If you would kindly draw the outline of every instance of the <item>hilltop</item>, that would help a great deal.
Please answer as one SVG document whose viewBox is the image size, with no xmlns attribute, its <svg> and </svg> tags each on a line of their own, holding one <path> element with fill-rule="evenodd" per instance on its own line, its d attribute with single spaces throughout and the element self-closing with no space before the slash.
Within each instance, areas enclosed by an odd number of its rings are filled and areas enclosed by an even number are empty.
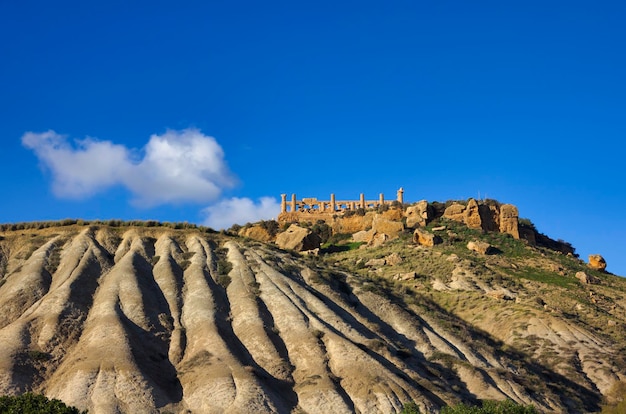
<svg viewBox="0 0 626 414">
<path fill-rule="evenodd" d="M 528 220 L 518 219 L 519 235 L 495 227 L 491 230 L 442 214 L 455 203 L 431 204 L 431 216 L 411 225 L 406 208 L 365 209 L 340 218 L 347 221 L 373 220 L 353 233 L 336 232 L 328 222 L 262 222 L 220 233 L 191 225 L 148 222 L 66 222 L 3 225 L 0 229 L 0 357 L 0 395 L 35 391 L 93 413 L 128 412 L 269 412 L 292 413 L 340 412 L 385 413 L 400 412 L 405 404 L 415 402 L 422 412 L 437 412 L 444 405 L 506 399 L 533 405 L 542 412 L 569 413 L 600 412 L 602 404 L 617 404 L 626 380 L 626 280 L 581 261 L 570 244 L 541 235 Z M 294 225 L 319 238 L 319 247 L 307 255 L 275 246 L 275 239 Z M 369 226 L 388 224 L 381 219 L 403 224 L 395 234 L 377 238 Z M 265 231 L 271 240 L 261 241 L 240 235 L 255 232 Z M 422 243 L 419 233 L 431 236 L 432 243 Z M 535 236 L 534 242 L 523 236 L 529 228 Z M 484 250 L 467 247 L 489 245 Z"/>
</svg>

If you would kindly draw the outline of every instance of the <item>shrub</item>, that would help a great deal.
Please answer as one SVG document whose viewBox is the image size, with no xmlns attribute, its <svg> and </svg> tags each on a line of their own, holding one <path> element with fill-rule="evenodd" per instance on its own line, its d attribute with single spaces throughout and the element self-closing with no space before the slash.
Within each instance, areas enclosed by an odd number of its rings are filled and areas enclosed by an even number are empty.
<svg viewBox="0 0 626 414">
<path fill-rule="evenodd" d="M 268 220 L 266 221 L 261 221 L 259 224 L 262 228 L 266 230 L 270 236 L 275 237 L 279 230 L 279 224 L 277 221 L 273 220 Z"/>
<path fill-rule="evenodd" d="M 414 402 L 410 402 L 405 404 L 404 404 L 402 409 L 400 413 L 403 414 L 420 414 L 419 406 L 415 403 Z"/>
<path fill-rule="evenodd" d="M 42 414 L 86 414 L 88 411 L 80 411 L 74 407 L 68 406 L 61 401 L 56 399 L 49 400 L 48 398 L 42 395 L 29 392 L 18 396 L 4 396 L 0 397 L 0 413 Z"/>
<path fill-rule="evenodd" d="M 540 414 L 531 404 L 526 406 L 517 404 L 511 400 L 495 401 L 486 400 L 482 402 L 482 407 L 466 405 L 462 403 L 454 406 L 443 407 L 440 413 L 443 414 Z"/>
<path fill-rule="evenodd" d="M 327 242 L 331 238 L 332 234 L 332 229 L 324 220 L 319 220 L 311 227 L 311 231 L 319 236 L 322 244 Z"/>
</svg>

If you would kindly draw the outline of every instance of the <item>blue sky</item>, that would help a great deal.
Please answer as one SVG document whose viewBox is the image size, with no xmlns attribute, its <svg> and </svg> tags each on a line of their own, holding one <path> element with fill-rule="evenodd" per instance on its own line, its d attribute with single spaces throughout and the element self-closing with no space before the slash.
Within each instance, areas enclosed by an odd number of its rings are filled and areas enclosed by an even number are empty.
<svg viewBox="0 0 626 414">
<path fill-rule="evenodd" d="M 178 2 L 155 1 L 57 2 L 0 0 L 0 131 L 3 145 L 0 155 L 0 187 L 3 191 L 0 223 L 70 218 L 187 221 L 217 227 L 274 216 L 281 192 L 327 199 L 331 192 L 342 198 L 376 198 L 381 192 L 391 199 L 402 185 L 406 201 L 462 199 L 484 197 L 518 205 L 521 217 L 530 218 L 543 234 L 572 243 L 584 260 L 593 252 L 604 255 L 610 272 L 626 276 L 626 217 L 621 207 L 626 204 L 623 139 L 626 135 L 626 24 L 626 2 L 541 1 L 512 2 L 492 1 L 216 1 Z"/>
</svg>

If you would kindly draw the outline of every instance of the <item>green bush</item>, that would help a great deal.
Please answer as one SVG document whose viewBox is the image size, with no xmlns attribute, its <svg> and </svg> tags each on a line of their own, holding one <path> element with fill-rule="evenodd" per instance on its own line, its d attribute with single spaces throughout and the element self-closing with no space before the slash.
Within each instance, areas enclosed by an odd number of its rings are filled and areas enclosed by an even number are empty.
<svg viewBox="0 0 626 414">
<path fill-rule="evenodd" d="M 327 242 L 332 236 L 332 229 L 324 220 L 319 220 L 311 227 L 311 231 L 319 236 L 322 244 Z"/>
<path fill-rule="evenodd" d="M 420 414 L 419 406 L 415 403 L 414 402 L 411 402 L 404 404 L 402 410 L 399 414 Z"/>
<path fill-rule="evenodd" d="M 55 399 L 50 400 L 46 397 L 42 395 L 29 392 L 18 396 L 4 396 L 0 397 L 0 413 L 31 414 L 86 414 L 87 411 L 80 412 L 76 407 L 69 407 L 59 400 Z"/>
<path fill-rule="evenodd" d="M 526 406 L 517 404 L 511 400 L 497 401 L 492 401 L 488 400 L 482 402 L 482 407 L 466 405 L 462 403 L 454 406 L 443 407 L 440 414 L 540 414 L 531 404 Z"/>
</svg>

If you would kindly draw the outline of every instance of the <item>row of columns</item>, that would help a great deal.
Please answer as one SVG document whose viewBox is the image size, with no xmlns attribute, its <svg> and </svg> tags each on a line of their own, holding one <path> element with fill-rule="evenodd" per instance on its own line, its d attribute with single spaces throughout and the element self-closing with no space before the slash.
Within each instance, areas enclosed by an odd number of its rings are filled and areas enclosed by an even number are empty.
<svg viewBox="0 0 626 414">
<path fill-rule="evenodd" d="M 326 205 L 329 204 L 330 211 L 337 211 L 337 204 L 335 194 L 330 194 L 330 202 L 322 201 L 315 201 L 314 204 L 318 204 L 321 211 L 326 211 Z M 286 194 L 281 194 L 281 213 L 287 212 L 287 198 Z M 298 202 L 296 198 L 296 194 L 294 193 L 291 198 L 290 205 L 292 213 L 293 212 L 297 211 Z M 361 192 L 358 204 L 363 209 L 367 208 L 365 197 Z M 356 209 L 357 201 L 346 201 L 344 202 L 340 202 L 341 205 L 345 204 L 352 209 Z M 401 204 L 403 204 L 403 188 L 400 188 L 397 192 L 397 201 Z M 384 195 L 380 192 L 378 205 L 385 205 Z"/>
</svg>

